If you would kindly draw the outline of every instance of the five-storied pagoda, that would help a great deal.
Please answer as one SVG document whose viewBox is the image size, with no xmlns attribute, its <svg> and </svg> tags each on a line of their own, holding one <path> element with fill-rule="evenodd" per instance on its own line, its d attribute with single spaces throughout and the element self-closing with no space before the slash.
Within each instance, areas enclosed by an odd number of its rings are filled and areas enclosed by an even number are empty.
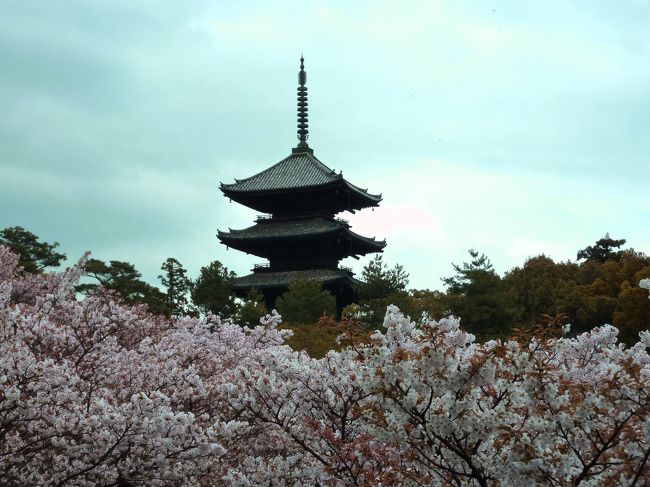
<svg viewBox="0 0 650 487">
<path fill-rule="evenodd" d="M 341 259 L 381 251 L 387 243 L 353 233 L 346 221 L 334 217 L 341 211 L 353 212 L 364 208 L 378 206 L 382 195 L 373 195 L 347 181 L 341 173 L 337 174 L 316 158 L 308 144 L 308 109 L 306 79 L 304 60 L 301 56 L 298 93 L 298 144 L 286 158 L 259 173 L 231 184 L 221 184 L 221 189 L 225 196 L 241 204 L 267 214 L 258 217 L 254 225 L 244 229 L 218 233 L 219 240 L 229 247 L 268 259 L 268 263 L 255 265 L 252 274 L 237 278 L 234 288 L 237 296 L 244 298 L 250 289 L 257 288 L 264 296 L 268 307 L 273 308 L 277 297 L 285 292 L 289 283 L 299 279 L 315 280 L 336 296 L 338 312 L 353 301 L 353 286 L 358 283 L 351 270 L 338 265 Z"/>
</svg>

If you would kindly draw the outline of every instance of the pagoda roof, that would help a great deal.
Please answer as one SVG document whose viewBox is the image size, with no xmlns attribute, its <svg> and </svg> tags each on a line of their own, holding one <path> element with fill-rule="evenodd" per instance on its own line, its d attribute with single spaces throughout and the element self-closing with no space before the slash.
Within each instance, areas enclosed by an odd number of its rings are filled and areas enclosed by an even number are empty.
<svg viewBox="0 0 650 487">
<path fill-rule="evenodd" d="M 227 194 L 263 193 L 314 188 L 342 183 L 345 187 L 376 204 L 382 200 L 381 195 L 374 195 L 350 183 L 344 179 L 342 173 L 337 173 L 318 160 L 309 150 L 294 152 L 289 156 L 272 166 L 246 179 L 236 180 L 231 184 L 221 184 L 222 191 Z"/>
<path fill-rule="evenodd" d="M 218 232 L 218 238 L 225 243 L 235 244 L 239 242 L 248 242 L 256 240 L 297 238 L 323 235 L 342 232 L 351 238 L 378 250 L 382 249 L 386 244 L 385 240 L 381 241 L 359 235 L 351 231 L 347 222 L 340 220 L 321 217 L 313 217 L 311 218 L 285 220 L 279 219 L 259 220 L 255 225 L 241 230 L 230 230 L 230 232 Z"/>
<path fill-rule="evenodd" d="M 235 280 L 234 288 L 242 290 L 252 288 L 262 289 L 273 287 L 284 287 L 297 280 L 303 279 L 318 282 L 322 284 L 327 284 L 342 280 L 347 280 L 353 284 L 361 284 L 361 282 L 351 276 L 348 271 L 341 269 L 310 269 L 308 270 L 303 270 L 276 272 L 259 272 L 240 277 Z"/>
<path fill-rule="evenodd" d="M 230 229 L 230 232 L 223 232 L 219 231 L 219 236 L 234 239 L 255 239 L 296 237 L 328 233 L 336 231 L 342 228 L 346 228 L 346 224 L 339 220 L 328 219 L 328 218 L 317 217 L 313 218 L 296 220 L 266 220 L 260 219 L 256 225 L 240 230 L 234 230 Z"/>
</svg>

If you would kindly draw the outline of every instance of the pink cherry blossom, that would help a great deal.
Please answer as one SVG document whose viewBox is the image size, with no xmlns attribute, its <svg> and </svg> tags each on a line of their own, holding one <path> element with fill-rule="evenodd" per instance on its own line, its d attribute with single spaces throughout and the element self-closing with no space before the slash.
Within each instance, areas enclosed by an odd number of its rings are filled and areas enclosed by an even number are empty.
<svg viewBox="0 0 650 487">
<path fill-rule="evenodd" d="M 384 332 L 374 332 L 369 342 L 315 359 L 291 350 L 284 342 L 290 332 L 276 329 L 282 318 L 275 312 L 261 318 L 259 327 L 246 329 L 212 316 L 205 320 L 152 315 L 144 306 L 127 306 L 107 290 L 79 300 L 74 291 L 87 256 L 65 272 L 36 276 L 22 273 L 15 255 L 0 246 L 0 476 L 2 485 L 245 485 L 428 485 L 451 486 L 588 485 L 642 486 L 650 483 L 650 356 L 650 332 L 641 332 L 639 342 L 628 349 L 617 342 L 617 329 L 607 325 L 573 338 L 534 338 L 476 343 L 474 336 L 463 331 L 456 317 L 416 324 L 393 306 L 387 309 Z M 639 286 L 650 289 L 650 281 L 644 279 Z"/>
</svg>

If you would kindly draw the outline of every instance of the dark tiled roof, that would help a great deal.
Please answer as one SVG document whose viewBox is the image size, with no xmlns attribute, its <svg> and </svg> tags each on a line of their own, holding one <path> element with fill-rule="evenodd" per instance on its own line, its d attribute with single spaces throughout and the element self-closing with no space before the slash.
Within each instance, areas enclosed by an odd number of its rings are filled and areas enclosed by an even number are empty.
<svg viewBox="0 0 650 487">
<path fill-rule="evenodd" d="M 359 247 L 354 252 L 364 254 L 379 251 L 386 246 L 385 240 L 380 241 L 372 238 L 362 236 L 351 231 L 348 224 L 341 221 L 318 217 L 295 220 L 261 220 L 253 226 L 240 230 L 230 230 L 230 232 L 218 232 L 219 239 L 227 245 L 249 252 L 252 250 L 241 246 L 258 240 L 273 239 L 281 240 L 291 238 L 324 236 L 328 234 L 334 234 L 341 232 Z M 267 255 L 253 252 L 257 255 Z"/>
<path fill-rule="evenodd" d="M 233 184 L 222 184 L 223 188 L 231 191 L 242 192 L 268 191 L 282 189 L 320 186 L 334 182 L 342 178 L 322 163 L 309 152 L 294 153 L 271 167 L 249 178 L 238 180 Z"/>
<path fill-rule="evenodd" d="M 358 234 L 348 229 L 348 234 L 354 239 L 365 242 L 365 243 L 370 244 L 378 248 L 383 249 L 386 245 L 386 239 L 380 241 L 375 239 L 375 237 L 369 238 L 371 237 L 365 237 Z"/>
<path fill-rule="evenodd" d="M 370 195 L 367 191 L 352 184 L 345 180 L 341 174 L 337 174 L 309 152 L 298 152 L 291 155 L 274 165 L 263 171 L 248 178 L 239 180 L 231 184 L 221 184 L 221 189 L 226 193 L 252 193 L 323 186 L 339 181 L 350 190 L 377 202 L 381 201 L 381 195 Z"/>
<path fill-rule="evenodd" d="M 230 230 L 230 232 L 219 232 L 219 236 L 234 239 L 293 237 L 320 234 L 334 232 L 346 226 L 340 221 L 323 218 L 313 218 L 311 219 L 306 219 L 287 221 L 266 221 L 262 220 L 255 225 L 242 230 Z"/>
<path fill-rule="evenodd" d="M 300 279 L 312 280 L 324 284 L 343 279 L 349 280 L 352 284 L 360 282 L 349 275 L 351 274 L 344 270 L 316 269 L 312 270 L 287 271 L 283 272 L 262 272 L 254 273 L 241 277 L 237 278 L 234 285 L 235 289 L 246 289 L 254 287 L 260 289 L 271 287 L 286 286 L 290 283 Z"/>
</svg>

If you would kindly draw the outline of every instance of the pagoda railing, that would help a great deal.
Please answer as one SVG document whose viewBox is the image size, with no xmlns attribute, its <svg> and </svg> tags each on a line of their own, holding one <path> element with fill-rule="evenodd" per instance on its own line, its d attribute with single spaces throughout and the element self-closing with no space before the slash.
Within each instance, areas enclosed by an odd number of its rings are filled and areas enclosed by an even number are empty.
<svg viewBox="0 0 650 487">
<path fill-rule="evenodd" d="M 340 265 L 336 267 L 336 263 L 329 260 L 312 260 L 298 263 L 294 262 L 275 262 L 272 268 L 271 262 L 266 262 L 254 264 L 253 271 L 271 271 L 274 269 L 277 271 L 292 271 L 319 268 L 325 268 L 342 270 L 352 275 L 354 274 L 353 270 L 349 267 Z"/>
<path fill-rule="evenodd" d="M 307 213 L 285 214 L 276 215 L 268 214 L 261 214 L 257 215 L 257 220 L 267 220 L 271 219 L 276 220 L 289 220 L 319 217 L 331 219 L 334 217 L 333 213 L 327 212 L 311 212 Z"/>
<path fill-rule="evenodd" d="M 282 221 L 298 219 L 306 218 L 310 218 L 317 217 L 330 219 L 332 218 L 332 214 L 316 212 L 315 213 L 303 214 L 287 216 L 286 215 L 280 216 L 275 216 L 271 214 L 258 214 L 256 217 L 257 221 L 266 221 L 271 220 Z M 348 220 L 342 218 L 334 218 L 335 221 L 342 223 L 349 228 L 350 224 Z"/>
</svg>

